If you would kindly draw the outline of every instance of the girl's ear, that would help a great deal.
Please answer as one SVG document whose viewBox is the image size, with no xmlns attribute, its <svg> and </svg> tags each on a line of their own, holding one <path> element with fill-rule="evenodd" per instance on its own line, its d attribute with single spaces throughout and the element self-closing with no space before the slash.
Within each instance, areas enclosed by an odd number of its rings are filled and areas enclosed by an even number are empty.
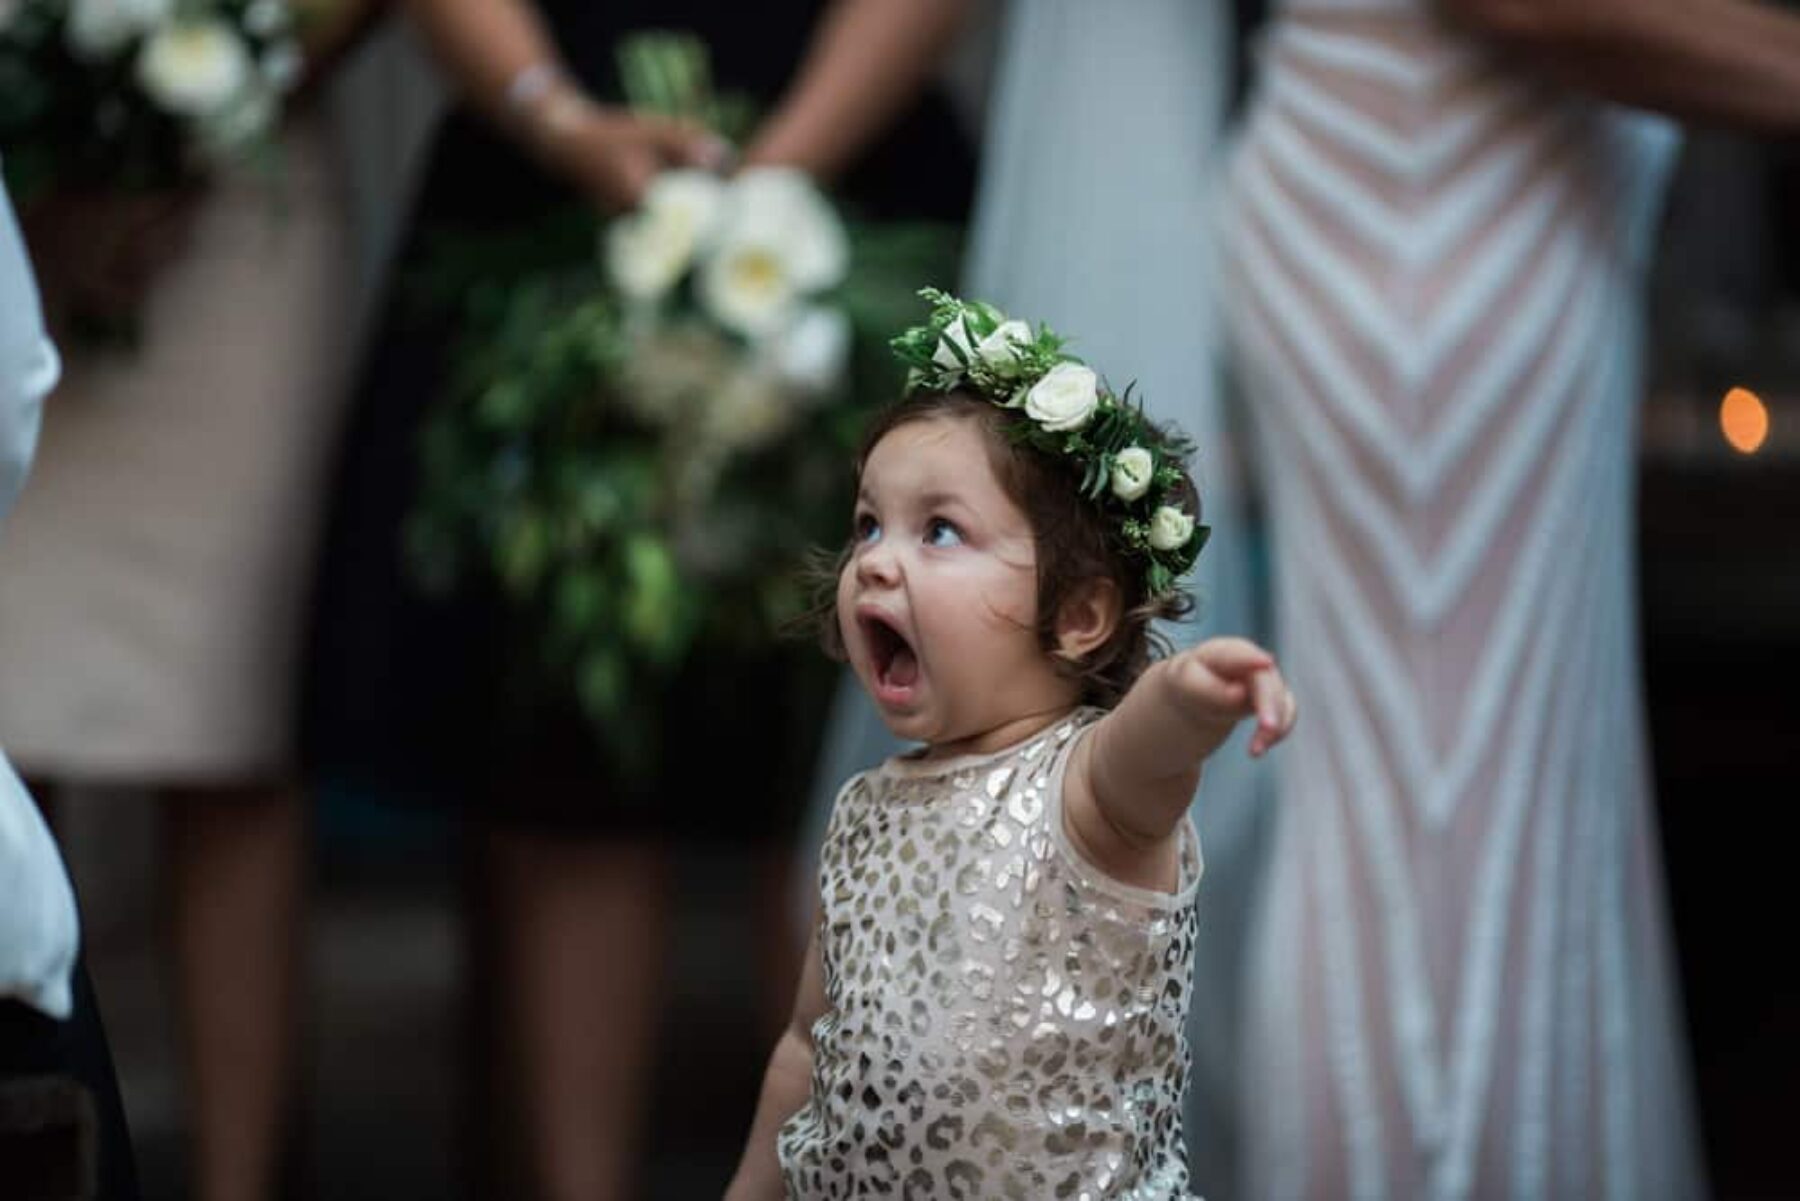
<svg viewBox="0 0 1800 1201">
<path fill-rule="evenodd" d="M 1057 653 L 1068 660 L 1078 661 L 1111 639 L 1122 617 L 1122 601 L 1118 586 L 1109 579 L 1097 578 L 1078 587 L 1063 602 L 1056 619 Z"/>
</svg>

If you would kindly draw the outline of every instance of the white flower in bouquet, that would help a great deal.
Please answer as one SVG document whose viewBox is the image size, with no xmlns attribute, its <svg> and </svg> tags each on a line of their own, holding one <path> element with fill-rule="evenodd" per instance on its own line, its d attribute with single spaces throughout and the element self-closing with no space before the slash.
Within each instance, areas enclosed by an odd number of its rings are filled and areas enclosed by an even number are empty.
<svg viewBox="0 0 1800 1201">
<path fill-rule="evenodd" d="M 1172 551 L 1185 547 L 1192 537 L 1195 527 L 1195 520 L 1191 515 L 1171 506 L 1160 506 L 1153 515 L 1148 537 L 1151 547 L 1160 551 Z"/>
<path fill-rule="evenodd" d="M 137 81 L 152 100 L 174 116 L 203 119 L 217 116 L 238 100 L 252 79 L 253 66 L 248 45 L 228 23 L 217 19 L 203 18 L 176 22 L 159 29 L 146 40 L 137 62 Z"/>
<path fill-rule="evenodd" d="M 673 169 L 658 174 L 647 188 L 642 205 L 642 212 L 658 221 L 669 223 L 689 234 L 695 252 L 706 246 L 716 233 L 726 202 L 726 185 L 713 173 L 696 169 Z"/>
<path fill-rule="evenodd" d="M 789 428 L 795 415 L 789 392 L 771 373 L 751 368 L 738 370 L 727 375 L 712 393 L 701 428 L 704 440 L 731 452 L 743 452 L 765 445 L 777 438 Z"/>
<path fill-rule="evenodd" d="M 842 282 L 849 270 L 850 246 L 848 234 L 831 203 L 803 171 L 780 167 L 747 168 L 732 180 L 727 196 L 724 237 L 725 241 L 752 242 L 776 248 L 787 262 L 798 291 L 809 293 L 827 290 Z"/>
<path fill-rule="evenodd" d="M 1062 362 L 1052 367 L 1027 393 L 1024 405 L 1026 413 L 1044 429 L 1053 432 L 1079 431 L 1088 424 L 1098 406 L 1098 379 L 1092 369 L 1078 363 Z"/>
<path fill-rule="evenodd" d="M 700 300 L 711 317 L 726 328 L 754 339 L 772 334 L 792 320 L 801 294 L 792 263 L 779 243 L 745 238 L 727 240 L 708 257 L 701 269 L 698 282 Z"/>
<path fill-rule="evenodd" d="M 851 328 L 847 317 L 838 309 L 821 306 L 810 306 L 801 310 L 789 324 L 767 340 L 767 352 L 776 373 L 791 386 L 814 396 L 828 393 L 841 382 L 848 364 L 851 345 Z"/>
<path fill-rule="evenodd" d="M 1030 327 L 1023 320 L 1005 320 L 992 333 L 971 345 L 969 333 L 961 320 L 951 322 L 940 337 L 939 345 L 933 356 L 933 362 L 949 371 L 962 371 L 966 363 L 981 362 L 1003 377 L 1014 375 L 1019 367 L 1018 344 L 1032 342 Z"/>
<path fill-rule="evenodd" d="M 284 39 L 269 46 L 258 58 L 257 69 L 263 81 L 277 93 L 287 93 L 297 84 L 304 70 L 304 57 L 297 43 L 291 39 Z"/>
<path fill-rule="evenodd" d="M 253 0 L 244 10 L 242 19 L 245 30 L 253 36 L 262 39 L 272 38 L 287 31 L 292 25 L 291 13 L 286 0 Z"/>
<path fill-rule="evenodd" d="M 174 0 L 70 0 L 65 35 L 69 49 L 76 57 L 85 61 L 98 61 L 111 58 L 125 49 L 136 39 L 157 29 L 169 21 L 173 14 Z"/>
<path fill-rule="evenodd" d="M 14 21 L 22 5 L 22 0 L 0 0 L 0 35 L 4 34 Z"/>
<path fill-rule="evenodd" d="M 1142 497 L 1148 490 L 1154 478 L 1154 459 L 1148 450 L 1139 446 L 1129 446 L 1116 454 L 1113 458 L 1111 470 L 1111 488 L 1118 498 L 1129 503 Z"/>
<path fill-rule="evenodd" d="M 723 203 L 723 185 L 714 177 L 701 171 L 680 170 L 661 173 L 648 187 L 641 210 L 612 222 L 606 231 L 605 260 L 609 277 L 617 289 L 633 302 L 652 303 L 664 297 L 688 272 L 698 251 L 713 235 Z"/>
<path fill-rule="evenodd" d="M 604 248 L 607 273 L 614 286 L 630 300 L 642 303 L 655 302 L 667 294 L 682 277 L 691 262 L 693 249 L 691 233 L 678 222 L 658 219 L 645 211 L 617 219 L 607 227 Z"/>
<path fill-rule="evenodd" d="M 636 418 L 654 427 L 676 423 L 701 398 L 711 393 L 730 372 L 740 369 L 741 356 L 728 340 L 711 327 L 700 323 L 671 324 L 657 321 L 641 322 L 630 336 L 630 348 L 621 369 L 620 397 Z"/>
</svg>

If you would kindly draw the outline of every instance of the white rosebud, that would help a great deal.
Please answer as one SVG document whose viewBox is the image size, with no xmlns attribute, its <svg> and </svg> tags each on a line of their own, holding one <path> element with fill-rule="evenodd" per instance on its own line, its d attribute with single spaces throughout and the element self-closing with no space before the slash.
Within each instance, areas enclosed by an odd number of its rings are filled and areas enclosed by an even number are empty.
<svg viewBox="0 0 1800 1201">
<path fill-rule="evenodd" d="M 849 359 L 851 332 L 848 319 L 838 309 L 816 306 L 804 310 L 784 329 L 770 339 L 769 351 L 774 369 L 784 380 L 805 392 L 817 395 L 827 392 L 841 382 Z"/>
<path fill-rule="evenodd" d="M 1027 393 L 1024 405 L 1026 413 L 1048 432 L 1079 431 L 1089 423 L 1099 404 L 1097 375 L 1089 368 L 1078 363 L 1064 362 L 1053 366 Z"/>
<path fill-rule="evenodd" d="M 284 93 L 292 89 L 301 76 L 304 66 L 304 58 L 297 43 L 292 40 L 283 40 L 273 44 L 260 55 L 258 61 L 258 70 L 264 81 L 278 93 Z"/>
<path fill-rule="evenodd" d="M 716 175 L 696 169 L 674 169 L 659 173 L 647 187 L 641 210 L 655 221 L 669 223 L 686 233 L 696 252 L 705 247 L 717 232 L 725 203 L 725 185 Z"/>
<path fill-rule="evenodd" d="M 1114 494 L 1123 501 L 1130 502 L 1137 500 L 1147 492 L 1154 477 L 1154 461 L 1150 452 L 1142 447 L 1133 445 L 1122 450 L 1113 457 L 1111 473 L 1111 484 Z"/>
<path fill-rule="evenodd" d="M 615 287 L 629 300 L 641 303 L 655 302 L 667 294 L 679 281 L 691 263 L 694 245 L 691 226 L 680 220 L 659 220 L 650 213 L 642 212 L 617 218 L 607 226 L 604 237 L 604 255 L 608 276 Z"/>
<path fill-rule="evenodd" d="M 959 373 L 966 369 L 966 364 L 976 361 L 978 353 L 964 324 L 964 319 L 959 315 L 945 329 L 933 354 L 933 363 L 948 372 Z M 963 351 L 960 357 L 957 350 Z"/>
<path fill-rule="evenodd" d="M 1195 521 L 1193 517 L 1172 506 L 1163 506 L 1158 508 L 1152 518 L 1149 534 L 1149 542 L 1152 548 L 1159 551 L 1174 551 L 1187 545 L 1194 533 Z"/>
<path fill-rule="evenodd" d="M 792 265 L 778 245 L 752 240 L 726 242 L 705 261 L 699 275 L 699 297 L 711 317 L 727 328 L 754 339 L 771 334 L 791 321 L 800 296 Z"/>
<path fill-rule="evenodd" d="M 976 357 L 996 373 L 1004 377 L 1010 377 L 1016 374 L 1020 365 L 1018 348 L 1019 344 L 1030 344 L 1033 340 L 1029 325 L 1022 320 L 1005 320 L 976 347 Z"/>
<path fill-rule="evenodd" d="M 111 58 L 125 49 L 136 39 L 160 27 L 172 17 L 173 0 L 71 0 L 64 36 L 72 53 L 83 61 L 97 61 Z"/>
<path fill-rule="evenodd" d="M 847 231 L 829 201 L 805 173 L 792 168 L 760 167 L 744 170 L 732 180 L 728 192 L 722 240 L 755 243 L 774 249 L 786 262 L 796 290 L 802 293 L 824 291 L 842 282 L 849 270 L 850 246 Z"/>
<path fill-rule="evenodd" d="M 15 19 L 22 5 L 22 0 L 0 0 L 0 34 L 4 34 Z"/>
<path fill-rule="evenodd" d="M 181 117 L 204 118 L 218 114 L 239 97 L 251 78 L 252 66 L 248 47 L 230 26 L 213 18 L 174 22 L 148 37 L 137 61 L 137 80 L 148 96 L 166 111 Z"/>
</svg>

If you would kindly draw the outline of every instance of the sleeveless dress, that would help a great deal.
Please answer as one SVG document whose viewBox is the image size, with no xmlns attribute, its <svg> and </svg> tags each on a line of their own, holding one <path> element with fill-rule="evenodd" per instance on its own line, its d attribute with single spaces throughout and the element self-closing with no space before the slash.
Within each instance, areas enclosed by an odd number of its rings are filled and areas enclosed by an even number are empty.
<svg viewBox="0 0 1800 1201">
<path fill-rule="evenodd" d="M 1181 1105 L 1188 1073 L 1186 1026 L 1202 858 L 1192 824 L 1184 820 L 1178 889 L 1166 894 L 1115 882 L 1084 861 L 1063 829 L 1062 780 L 1070 753 L 1103 712 L 1086 708 L 1015 745 L 995 752 L 934 761 L 903 755 L 850 780 L 838 798 L 823 849 L 818 943 L 828 1010 L 813 1026 L 814 1060 L 810 1098 L 779 1132 L 778 1150 L 790 1198 L 1103 1198 L 1173 1201 L 1188 1197 Z"/>
<path fill-rule="evenodd" d="M 469 809 L 518 825 L 576 833 L 648 832 L 711 840 L 771 836 L 797 807 L 815 755 L 829 675 L 816 648 L 799 643 L 737 658 L 709 657 L 677 680 L 662 710 L 663 746 L 677 747 L 695 726 L 725 737 L 717 756 L 667 755 L 651 788 L 629 790 L 571 697 L 520 684 L 519 665 L 538 653 L 511 638 L 505 602 L 474 583 L 447 600 L 423 594 L 403 562 L 403 525 L 416 493 L 418 432 L 444 387 L 459 333 L 455 321 L 418 301 L 422 272 L 445 237 L 516 233 L 519 255 L 541 259 L 594 253 L 585 233 L 570 247 L 555 232 L 588 203 L 474 114 L 458 109 L 440 127 L 341 439 L 331 506 L 316 578 L 302 710 L 304 755 L 312 773 L 404 800 Z M 767 113 L 797 71 L 825 3 L 815 0 L 736 6 L 693 0 L 623 3 L 542 0 L 534 6 L 569 70 L 598 98 L 619 100 L 613 55 L 620 38 L 641 28 L 693 31 L 708 44 L 717 89 L 748 94 Z M 941 95 L 928 93 L 906 111 L 838 183 L 836 193 L 859 217 L 960 222 L 966 215 L 973 172 L 971 150 Z M 750 797 L 720 786 L 722 767 L 743 755 L 770 765 Z"/>
<path fill-rule="evenodd" d="M 1646 253 L 1677 139 L 1669 124 L 1559 91 L 1440 23 L 1425 0 L 1287 0 L 1269 30 L 1259 87 L 1230 165 L 1230 326 L 1258 427 L 1276 551 L 1278 650 L 1308 711 L 1283 759 L 1282 799 L 1266 908 L 1255 943 L 1243 1104 L 1251 1130 L 1248 1195 L 1258 1197 L 1689 1197 L 1701 1193 L 1640 710 L 1633 558 L 1633 461 Z"/>
</svg>

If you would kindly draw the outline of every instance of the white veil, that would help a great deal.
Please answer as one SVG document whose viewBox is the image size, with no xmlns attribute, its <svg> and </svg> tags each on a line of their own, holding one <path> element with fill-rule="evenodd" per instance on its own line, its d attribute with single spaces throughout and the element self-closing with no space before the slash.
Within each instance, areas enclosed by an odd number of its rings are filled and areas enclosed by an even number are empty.
<svg viewBox="0 0 1800 1201">
<path fill-rule="evenodd" d="M 1012 0 L 1001 20 L 978 199 L 965 275 L 966 292 L 1074 338 L 1071 348 L 1119 389 L 1135 378 L 1152 414 L 1178 424 L 1196 439 L 1205 519 L 1214 529 L 1197 576 L 1201 620 L 1171 632 L 1182 644 L 1211 631 L 1254 632 L 1239 468 L 1230 448 L 1217 379 L 1210 199 L 1232 56 L 1231 7 L 1221 0 L 1137 0 L 1126 6 L 1075 0 Z M 1207 859 L 1193 1024 L 1195 1074 L 1187 1121 L 1198 1186 L 1230 1196 L 1231 1098 L 1235 1078 L 1241 946 L 1263 841 L 1258 776 L 1239 741 L 1209 763 L 1196 810 Z M 821 760 L 808 847 L 815 847 L 830 800 L 842 780 L 897 749 L 853 680 L 838 695 Z"/>
</svg>

